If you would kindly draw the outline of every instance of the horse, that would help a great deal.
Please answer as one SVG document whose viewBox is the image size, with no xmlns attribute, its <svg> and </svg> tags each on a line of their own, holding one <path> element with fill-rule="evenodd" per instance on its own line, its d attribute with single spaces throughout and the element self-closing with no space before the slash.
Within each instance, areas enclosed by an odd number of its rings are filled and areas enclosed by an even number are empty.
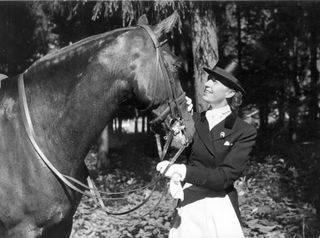
<svg viewBox="0 0 320 238">
<path fill-rule="evenodd" d="M 153 36 L 142 27 L 126 27 L 89 37 L 45 56 L 35 62 L 21 74 L 2 80 L 0 92 L 0 196 L 0 237 L 43 238 L 69 237 L 72 227 L 72 219 L 82 195 L 65 185 L 42 160 L 32 144 L 24 118 L 28 115 L 33 127 L 34 139 L 41 150 L 50 160 L 57 170 L 86 184 L 88 173 L 84 160 L 92 145 L 121 105 L 130 104 L 142 110 L 146 110 L 156 116 L 156 122 L 167 126 L 172 112 L 174 102 L 166 86 L 163 68 L 159 66 L 159 51 L 163 58 L 167 71 L 171 77 L 171 93 L 181 98 L 184 94 L 178 75 L 179 65 L 177 57 L 172 54 L 167 44 L 160 44 L 155 47 L 154 38 L 160 41 L 165 38 L 167 32 L 171 31 L 179 15 L 175 13 L 154 26 L 148 26 Z M 178 106 L 186 126 L 186 138 L 190 139 L 194 130 L 192 118 L 188 112 L 186 103 L 184 99 Z"/>
</svg>

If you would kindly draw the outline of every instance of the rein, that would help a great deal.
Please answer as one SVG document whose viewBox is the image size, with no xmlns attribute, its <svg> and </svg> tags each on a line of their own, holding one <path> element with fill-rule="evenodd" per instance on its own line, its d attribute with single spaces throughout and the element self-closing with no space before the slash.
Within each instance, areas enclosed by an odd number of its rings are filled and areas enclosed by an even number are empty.
<svg viewBox="0 0 320 238">
<path fill-rule="evenodd" d="M 24 83 L 23 78 L 23 74 L 20 74 L 18 78 L 19 106 L 22 112 L 22 117 L 23 123 L 30 141 L 37 154 L 52 172 L 54 174 L 66 185 L 70 188 L 86 196 L 90 197 L 94 199 L 94 201 L 99 201 L 100 205 L 104 203 L 103 202 L 100 194 L 110 195 L 108 196 L 114 195 L 125 194 L 137 191 L 153 186 L 151 193 L 145 199 L 142 203 L 131 209 L 127 211 L 117 213 L 111 212 L 106 209 L 104 205 L 102 207 L 105 212 L 110 215 L 123 215 L 131 212 L 137 209 L 146 203 L 150 198 L 152 194 L 155 189 L 155 185 L 159 182 L 162 177 L 158 178 L 156 181 L 152 182 L 148 185 L 141 188 L 123 192 L 117 192 L 113 193 L 101 191 L 98 191 L 95 186 L 91 186 L 95 183 L 88 177 L 88 184 L 91 185 L 90 187 L 86 185 L 72 177 L 65 175 L 58 171 L 55 167 L 46 156 L 40 148 L 35 139 L 35 134 L 28 107 L 25 91 Z M 82 190 L 77 187 L 73 184 L 69 181 L 71 181 L 78 185 L 84 189 L 89 191 Z M 112 198 L 108 198 L 108 200 L 112 200 Z M 120 199 L 119 197 L 114 199 Z"/>
<path fill-rule="evenodd" d="M 59 172 L 42 151 L 35 139 L 36 136 L 34 130 L 33 124 L 31 119 L 26 96 L 23 75 L 21 73 L 18 78 L 19 107 L 22 113 L 22 119 L 28 138 L 37 154 L 51 171 L 55 175 L 67 186 L 73 190 L 78 192 L 83 195 L 93 198 L 94 201 L 99 204 L 106 213 L 110 215 L 122 215 L 127 214 L 136 210 L 145 204 L 149 200 L 153 193 L 158 182 L 160 182 L 165 176 L 161 175 L 152 182 L 147 185 L 140 188 L 122 192 L 107 192 L 98 190 L 89 176 L 88 179 L 88 186 L 74 178 Z M 168 106 L 153 122 L 163 121 L 170 112 L 174 119 L 181 117 L 181 111 L 178 105 L 185 98 L 185 94 L 182 94 L 177 100 L 173 88 L 172 76 L 168 70 L 161 71 L 165 68 L 162 56 L 159 50 L 160 45 L 150 27 L 143 25 L 138 26 L 143 28 L 149 35 L 153 41 L 156 48 L 157 56 L 157 71 L 160 70 L 164 79 L 169 96 L 169 101 Z M 111 212 L 106 209 L 103 200 L 105 199 L 112 200 L 126 199 L 124 198 L 102 198 L 101 194 L 110 196 L 113 195 L 121 195 L 143 190 L 152 187 L 150 194 L 144 198 L 142 202 L 131 209 L 123 212 Z M 172 141 L 174 135 L 174 131 L 170 130 L 163 149 L 161 145 L 160 136 L 156 134 L 157 147 L 160 160 L 162 160 L 166 157 L 167 150 Z M 182 146 L 170 161 L 170 163 L 165 170 L 163 175 L 177 159 L 188 145 L 187 143 Z M 166 188 L 155 206 L 142 216 L 146 215 L 156 208 L 160 203 L 166 191 Z M 148 107 L 148 108 L 152 106 L 153 100 Z M 78 188 L 77 186 L 81 187 L 82 189 Z"/>
</svg>

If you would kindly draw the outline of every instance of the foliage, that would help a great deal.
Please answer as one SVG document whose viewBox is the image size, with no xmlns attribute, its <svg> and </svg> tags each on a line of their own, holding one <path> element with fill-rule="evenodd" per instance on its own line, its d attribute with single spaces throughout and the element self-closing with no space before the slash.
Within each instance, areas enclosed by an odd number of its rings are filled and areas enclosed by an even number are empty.
<svg viewBox="0 0 320 238">
<path fill-rule="evenodd" d="M 247 91 L 246 103 L 254 104 L 259 108 L 261 131 L 264 135 L 268 128 L 268 114 L 277 110 L 279 114 L 278 122 L 283 127 L 288 127 L 291 133 L 296 132 L 296 123 L 305 123 L 306 115 L 310 115 L 314 112 L 319 110 L 310 102 L 316 100 L 314 95 L 319 95 L 319 90 L 310 88 L 310 81 L 319 83 L 319 75 L 312 69 L 316 68 L 311 52 L 316 52 L 319 45 L 319 34 L 314 33 L 314 38 L 310 37 L 312 27 L 318 27 L 319 22 L 313 11 L 320 8 L 318 3 L 304 2 L 264 2 L 255 3 L 249 2 L 227 3 L 216 7 L 216 21 L 218 28 L 219 45 L 221 58 L 230 56 L 238 58 L 243 69 L 239 77 Z M 309 47 L 314 44 L 313 50 Z"/>
<path fill-rule="evenodd" d="M 236 184 L 239 194 L 239 201 L 241 210 L 244 218 L 245 230 L 249 237 L 317 237 L 320 233 L 318 225 L 319 221 L 316 217 L 316 209 L 309 203 L 305 202 L 302 198 L 303 190 L 300 184 L 301 175 L 299 175 L 296 168 L 287 164 L 283 159 L 277 156 L 266 156 L 264 163 L 252 163 L 247 171 L 246 176 L 239 180 Z"/>
<path fill-rule="evenodd" d="M 0 37 L 3 47 L 0 62 L 1 72 L 6 73 L 25 69 L 28 65 L 47 51 L 70 44 L 85 37 L 124 26 L 135 25 L 138 19 L 142 14 L 146 14 L 150 24 L 155 24 L 176 10 L 180 12 L 181 20 L 179 28 L 174 30 L 168 41 L 175 53 L 180 56 L 184 64 L 184 70 L 182 75 L 184 88 L 192 98 L 194 87 L 199 78 L 194 79 L 194 72 L 199 66 L 192 53 L 192 43 L 196 41 L 192 34 L 194 13 L 199 11 L 200 15 L 210 22 L 216 22 L 219 53 L 221 61 L 227 58 L 238 58 L 243 72 L 238 76 L 247 91 L 245 104 L 255 104 L 259 111 L 260 128 L 263 135 L 268 129 L 268 117 L 270 113 L 278 112 L 279 127 L 287 127 L 292 135 L 297 131 L 297 124 L 312 122 L 314 124 L 319 111 L 317 104 L 319 91 L 317 85 L 319 78 L 316 67 L 317 50 L 319 45 L 319 36 L 318 32 L 319 24 L 316 13 L 319 8 L 320 4 L 313 2 L 268 2 L 264 1 L 256 3 L 248 2 L 205 2 L 171 1 L 118 1 L 39 1 L 32 3 L 2 3 L 2 30 L 10 34 Z M 13 32 L 13 25 L 26 32 L 19 36 Z M 17 13 L 33 20 L 16 21 Z M 208 54 L 209 48 L 203 48 L 204 55 Z M 208 9 L 212 10 L 214 14 L 208 14 Z M 17 4 L 18 11 L 12 9 Z M 12 21 L 9 25 L 4 22 Z"/>
<path fill-rule="evenodd" d="M 146 14 L 148 18 L 150 24 L 156 24 L 162 19 L 168 16 L 175 10 L 182 10 L 186 7 L 186 3 L 183 1 L 156 1 L 158 0 L 150 1 L 138 1 L 134 0 L 124 1 L 119 0 L 117 1 L 97 1 L 93 10 L 93 20 L 99 19 L 100 17 L 109 18 L 116 14 L 121 15 L 122 23 L 122 27 L 131 26 L 133 22 L 136 24 L 138 19 L 141 15 Z"/>
<path fill-rule="evenodd" d="M 84 198 L 81 203 L 74 218 L 74 227 L 72 237 L 164 237 L 170 226 L 171 214 L 174 207 L 174 202 L 169 196 L 165 196 L 156 212 L 152 212 L 153 207 L 157 202 L 161 195 L 163 184 L 157 188 L 149 202 L 136 212 L 128 215 L 115 217 L 106 214 L 93 203 L 92 199 Z M 112 167 L 109 171 L 107 175 L 96 175 L 96 183 L 99 188 L 110 192 L 123 191 L 146 185 L 154 176 L 157 159 L 153 153 L 156 149 L 154 146 L 154 140 L 148 136 L 144 135 L 128 135 L 127 139 L 120 147 L 112 149 L 111 160 Z M 124 211 L 131 208 L 143 198 L 146 192 L 150 192 L 149 189 L 126 196 L 129 199 L 112 202 L 106 202 L 107 208 L 114 212 Z M 96 154 L 94 150 L 87 158 L 86 163 L 91 173 L 96 174 Z M 150 215 L 142 216 L 141 215 L 151 210 Z"/>
<path fill-rule="evenodd" d="M 298 196 L 302 200 L 314 205 L 317 210 L 318 217 L 320 217 L 320 192 L 320 161 L 319 140 L 311 142 L 305 142 L 301 144 L 290 144 L 277 140 L 274 148 L 274 152 L 283 158 L 286 162 L 287 166 L 291 168 L 295 168 L 299 178 L 297 181 L 296 187 L 292 187 L 298 191 L 299 191 Z"/>
<path fill-rule="evenodd" d="M 176 10 L 181 14 L 181 22 L 179 28 L 175 30 L 169 39 L 169 43 L 176 54 L 181 57 L 185 64 L 184 81 L 185 90 L 192 93 L 194 84 L 193 73 L 197 63 L 193 61 L 192 48 L 193 37 L 192 32 L 192 18 L 195 12 L 199 11 L 209 21 L 216 22 L 217 30 L 219 54 L 221 59 L 231 57 L 238 58 L 243 71 L 239 76 L 247 91 L 246 104 L 256 104 L 259 110 L 262 132 L 267 130 L 268 114 L 277 110 L 279 114 L 279 124 L 295 132 L 297 123 L 309 123 L 310 121 L 314 124 L 319 112 L 318 101 L 319 90 L 317 86 L 319 82 L 319 74 L 317 68 L 317 50 L 319 46 L 319 24 L 317 12 L 320 6 L 318 2 L 303 2 L 299 1 L 289 2 L 199 2 L 177 1 L 69 1 L 64 2 L 56 1 L 16 2 L 1 2 L 0 30 L 7 34 L 1 34 L 0 41 L 1 46 L 0 71 L 12 75 L 22 71 L 36 59 L 49 51 L 69 44 L 88 36 L 120 27 L 134 25 L 142 14 L 146 14 L 151 24 L 155 24 Z M 213 14 L 206 14 L 208 9 L 212 9 Z M 211 49 L 205 48 L 203 52 L 207 52 Z M 313 129 L 308 132 L 313 134 Z"/>
<path fill-rule="evenodd" d="M 256 159 L 252 160 L 243 177 L 235 183 L 239 196 L 239 203 L 244 226 L 245 237 L 287 238 L 291 237 L 302 238 L 311 238 L 320 236 L 319 220 L 316 216 L 315 208 L 304 199 L 305 187 L 300 184 L 311 178 L 278 156 L 267 156 L 259 164 Z M 167 194 L 157 210 L 144 217 L 138 217 L 153 208 L 163 189 L 163 185 L 158 187 L 151 201 L 134 213 L 120 217 L 114 217 L 106 214 L 94 204 L 92 200 L 84 197 L 75 215 L 72 237 L 167 237 L 175 205 L 175 201 Z M 126 190 L 129 186 L 147 184 L 154 175 L 157 160 L 154 148 L 149 147 L 155 142 L 151 137 L 140 135 L 132 135 L 122 146 L 112 151 L 111 158 L 113 166 L 107 175 L 99 174 L 96 179 L 96 184 L 102 188 L 112 191 Z M 109 203 L 108 209 L 115 211 L 125 210 L 142 199 L 140 193 L 129 196 L 128 202 Z M 95 170 L 96 152 L 93 150 L 86 162 L 91 172 Z"/>
<path fill-rule="evenodd" d="M 2 32 L 0 35 L 0 43 L 1 47 L 0 54 L 0 73 L 4 73 L 10 75 L 15 75 L 23 71 L 34 61 L 40 57 L 56 44 L 56 36 L 50 33 L 53 26 L 47 17 L 35 3 L 25 2 L 10 2 L 0 2 L 0 31 Z"/>
</svg>

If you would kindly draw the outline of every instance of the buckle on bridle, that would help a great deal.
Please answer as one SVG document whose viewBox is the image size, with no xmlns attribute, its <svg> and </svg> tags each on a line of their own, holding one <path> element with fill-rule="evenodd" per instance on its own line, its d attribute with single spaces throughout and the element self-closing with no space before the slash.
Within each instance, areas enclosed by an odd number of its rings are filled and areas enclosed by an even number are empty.
<svg viewBox="0 0 320 238">
<path fill-rule="evenodd" d="M 176 140 L 177 140 L 184 146 L 188 146 L 189 142 L 187 137 L 186 134 L 186 126 L 184 123 L 182 118 L 181 117 L 178 117 L 171 119 L 169 128 Z"/>
</svg>

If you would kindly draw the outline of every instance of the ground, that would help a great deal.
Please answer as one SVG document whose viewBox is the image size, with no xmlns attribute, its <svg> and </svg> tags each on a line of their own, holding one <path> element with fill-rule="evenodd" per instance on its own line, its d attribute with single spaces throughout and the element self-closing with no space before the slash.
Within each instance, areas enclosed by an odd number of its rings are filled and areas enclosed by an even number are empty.
<svg viewBox="0 0 320 238">
<path fill-rule="evenodd" d="M 320 222 L 317 217 L 315 208 L 303 198 L 304 190 L 301 185 L 301 176 L 296 168 L 288 165 L 284 159 L 276 155 L 270 155 L 259 159 L 255 157 L 251 160 L 247 170 L 241 178 L 235 184 L 239 194 L 239 200 L 241 212 L 244 223 L 244 229 L 245 237 L 300 238 L 318 238 L 320 234 Z M 161 196 L 165 183 L 157 186 L 150 201 L 135 212 L 121 216 L 112 216 L 107 214 L 93 202 L 91 198 L 83 197 L 74 217 L 74 223 L 71 237 L 75 238 L 84 237 L 113 237 L 117 238 L 136 237 L 167 237 L 176 201 L 166 194 L 158 207 L 154 210 L 154 206 Z M 86 161 L 98 188 L 109 192 L 122 191 L 148 184 L 155 176 L 156 172 L 154 168 L 158 161 L 154 138 L 143 135 L 126 135 L 118 139 L 118 146 L 111 150 L 111 167 L 105 174 L 97 171 L 95 166 L 97 158 L 94 147 Z M 131 208 L 149 194 L 150 189 L 146 189 L 126 196 L 126 200 L 106 201 L 107 209 L 114 212 L 124 211 Z M 143 216 L 143 214 L 150 211 L 150 213 Z"/>
</svg>

